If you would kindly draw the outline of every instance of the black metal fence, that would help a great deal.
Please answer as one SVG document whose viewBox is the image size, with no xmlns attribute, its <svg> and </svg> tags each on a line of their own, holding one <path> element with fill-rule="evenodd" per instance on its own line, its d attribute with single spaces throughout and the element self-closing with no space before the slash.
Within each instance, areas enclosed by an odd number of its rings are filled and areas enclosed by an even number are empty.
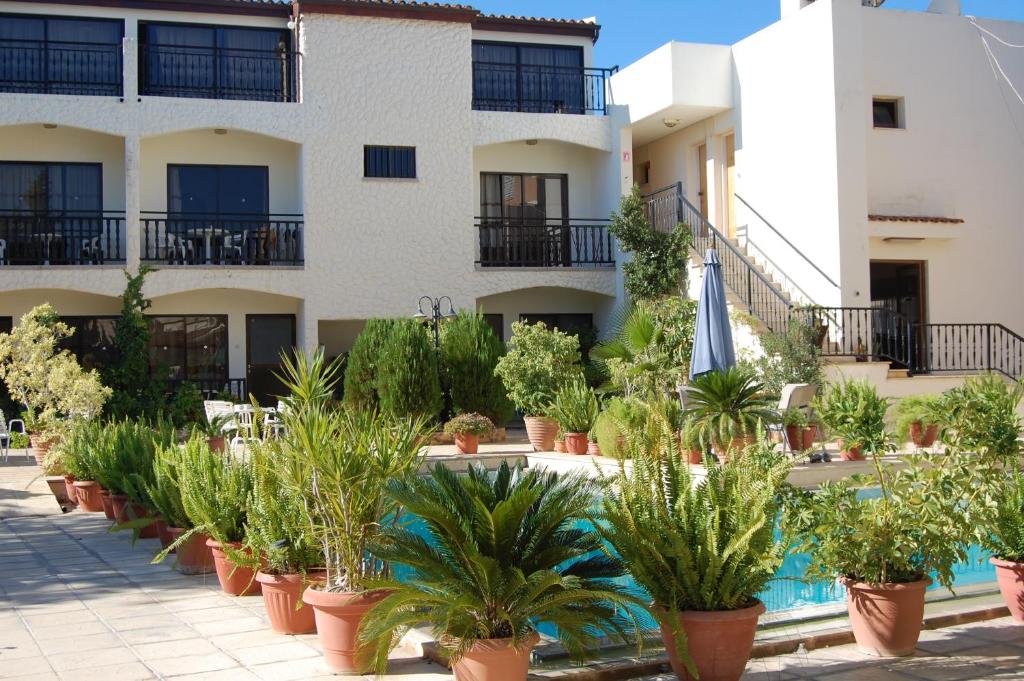
<svg viewBox="0 0 1024 681">
<path fill-rule="evenodd" d="M 0 39 L 0 91 L 19 93 L 119 96 L 123 95 L 123 58 L 121 45 L 40 40 Z"/>
<path fill-rule="evenodd" d="M 42 213 L 15 211 L 0 211 L 0 265 L 84 265 L 125 262 L 125 216 L 123 212 L 50 212 Z"/>
<path fill-rule="evenodd" d="M 297 75 L 300 53 L 281 50 L 256 50 L 212 47 L 186 47 L 150 44 L 140 46 L 139 89 L 141 95 L 192 98 L 286 102 L 297 102 Z"/>
<path fill-rule="evenodd" d="M 990 371 L 1002 374 L 1013 379 L 1024 377 L 1024 338 L 1002 325 L 993 323 L 929 323 L 916 325 L 917 346 L 918 350 L 914 360 L 914 370 L 920 372 L 957 372 Z"/>
<path fill-rule="evenodd" d="M 141 219 L 142 227 L 141 260 L 149 262 L 159 262 L 175 265 L 263 265 L 294 266 L 303 264 L 303 217 L 296 214 L 175 214 L 144 212 Z"/>
<path fill-rule="evenodd" d="M 477 218 L 476 228 L 479 234 L 479 248 L 477 264 L 483 267 L 538 267 L 542 268 L 575 267 L 615 267 L 615 242 L 608 230 L 608 220 L 579 220 L 575 219 L 522 222 L 497 221 Z"/>
<path fill-rule="evenodd" d="M 491 62 L 473 61 L 473 106 L 474 110 L 575 114 L 607 114 L 607 81 L 617 69 L 599 68 L 525 65 Z"/>
<path fill-rule="evenodd" d="M 906 368 L 912 368 L 916 342 L 915 326 L 909 318 L 896 311 L 882 307 L 830 307 L 814 306 L 794 309 L 794 314 L 801 320 L 818 329 L 819 346 L 824 356 L 839 357 L 850 357 L 890 362 Z"/>
</svg>

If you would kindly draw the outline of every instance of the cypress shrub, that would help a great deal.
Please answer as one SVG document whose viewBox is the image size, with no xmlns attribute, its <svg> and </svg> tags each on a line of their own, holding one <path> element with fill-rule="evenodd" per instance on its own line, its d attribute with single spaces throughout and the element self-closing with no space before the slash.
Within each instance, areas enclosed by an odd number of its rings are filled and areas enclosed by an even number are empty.
<svg viewBox="0 0 1024 681">
<path fill-rule="evenodd" d="M 498 427 L 504 426 L 514 413 L 514 408 L 508 397 L 503 383 L 494 373 L 498 360 L 505 352 L 504 344 L 497 336 L 482 315 L 471 312 L 460 312 L 457 317 L 447 321 L 442 328 L 440 359 L 445 390 L 450 397 L 453 414 L 477 413 L 487 417 Z"/>
<path fill-rule="evenodd" d="M 381 410 L 397 417 L 423 417 L 433 421 L 442 409 L 443 403 L 438 370 L 437 354 L 428 330 L 414 319 L 397 319 L 392 321 L 390 331 L 385 339 L 376 370 L 376 386 Z"/>
<path fill-rule="evenodd" d="M 375 409 L 380 405 L 377 389 L 377 378 L 383 350 L 390 331 L 395 324 L 395 319 L 370 319 L 357 338 L 349 355 L 344 378 L 344 402 L 346 406 L 358 409 Z"/>
</svg>

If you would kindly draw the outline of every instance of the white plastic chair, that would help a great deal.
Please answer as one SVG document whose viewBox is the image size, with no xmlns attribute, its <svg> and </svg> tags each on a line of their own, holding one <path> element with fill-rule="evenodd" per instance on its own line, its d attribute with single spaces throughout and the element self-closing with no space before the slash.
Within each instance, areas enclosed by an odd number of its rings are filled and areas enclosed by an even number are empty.
<svg viewBox="0 0 1024 681">
<path fill-rule="evenodd" d="M 14 419 L 8 422 L 0 411 L 0 450 L 2 453 L 4 463 L 8 462 L 12 429 L 15 424 L 20 426 L 19 432 L 23 434 L 26 432 L 25 423 L 20 419 Z M 31 456 L 28 448 L 25 448 L 25 458 L 29 459 Z"/>
<path fill-rule="evenodd" d="M 243 443 L 247 440 L 253 439 L 254 435 L 253 423 L 254 409 L 252 405 L 246 404 L 233 405 L 233 411 L 237 432 L 234 438 L 232 438 L 232 444 L 239 443 Z"/>
</svg>

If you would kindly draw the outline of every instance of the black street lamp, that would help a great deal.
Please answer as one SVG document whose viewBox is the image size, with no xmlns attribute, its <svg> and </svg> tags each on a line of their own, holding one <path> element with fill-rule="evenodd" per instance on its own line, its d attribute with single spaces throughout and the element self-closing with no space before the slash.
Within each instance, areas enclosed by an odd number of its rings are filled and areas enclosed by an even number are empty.
<svg viewBox="0 0 1024 681">
<path fill-rule="evenodd" d="M 456 316 L 452 301 L 449 296 L 442 296 L 439 298 L 432 298 L 426 295 L 421 297 L 418 303 L 417 312 L 413 317 L 420 320 L 431 319 L 435 344 L 435 348 L 439 348 L 440 341 L 439 336 L 439 328 L 440 320 L 444 318 L 448 318 Z M 430 308 L 430 313 L 425 313 L 422 306 L 425 300 Z M 447 309 L 442 313 L 442 305 L 446 304 Z"/>
</svg>

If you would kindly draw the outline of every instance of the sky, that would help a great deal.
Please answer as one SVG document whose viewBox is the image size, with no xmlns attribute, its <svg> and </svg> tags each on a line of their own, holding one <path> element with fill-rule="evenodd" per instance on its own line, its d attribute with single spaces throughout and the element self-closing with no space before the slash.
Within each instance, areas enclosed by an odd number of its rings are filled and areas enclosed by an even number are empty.
<svg viewBox="0 0 1024 681">
<path fill-rule="evenodd" d="M 581 19 L 596 16 L 603 29 L 595 49 L 594 65 L 602 67 L 625 66 L 671 40 L 727 44 L 732 44 L 779 19 L 779 4 L 777 0 L 461 0 L 487 13 Z M 962 0 L 962 13 L 976 16 L 1024 21 L 1024 0 Z M 930 0 L 887 0 L 880 11 L 887 9 L 924 11 Z"/>
</svg>

